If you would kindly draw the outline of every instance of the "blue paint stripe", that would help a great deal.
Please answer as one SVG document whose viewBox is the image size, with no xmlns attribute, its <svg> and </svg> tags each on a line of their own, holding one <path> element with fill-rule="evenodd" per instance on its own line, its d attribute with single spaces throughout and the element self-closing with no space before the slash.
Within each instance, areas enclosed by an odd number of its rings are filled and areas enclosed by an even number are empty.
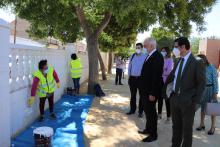
<svg viewBox="0 0 220 147">
<path fill-rule="evenodd" d="M 57 115 L 57 119 L 55 120 L 50 120 L 48 119 L 49 111 L 47 110 L 45 114 L 46 119 L 42 122 L 38 122 L 37 120 L 28 128 L 23 132 L 15 138 L 12 141 L 13 147 L 34 147 L 33 130 L 38 127 L 44 126 L 48 126 L 53 128 L 55 133 L 52 141 L 53 147 L 84 147 L 83 126 L 91 105 L 92 103 L 93 97 L 91 96 L 77 96 L 77 97 L 65 95 L 55 104 L 55 106 L 54 110 Z"/>
</svg>

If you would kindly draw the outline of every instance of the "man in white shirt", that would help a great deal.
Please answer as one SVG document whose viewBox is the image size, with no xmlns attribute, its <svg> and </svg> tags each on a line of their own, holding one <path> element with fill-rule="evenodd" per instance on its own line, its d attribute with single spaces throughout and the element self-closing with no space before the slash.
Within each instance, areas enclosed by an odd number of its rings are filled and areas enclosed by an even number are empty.
<svg viewBox="0 0 220 147">
<path fill-rule="evenodd" d="M 173 91 L 170 97 L 173 128 L 172 147 L 192 147 L 192 136 L 194 119 L 195 111 L 195 106 L 199 103 L 202 94 L 205 87 L 205 68 L 203 63 L 201 59 L 195 58 L 191 53 L 189 40 L 185 37 L 181 37 L 175 40 L 174 50 L 178 49 L 180 58 L 170 75 L 168 77 L 165 86 L 173 82 Z"/>
</svg>

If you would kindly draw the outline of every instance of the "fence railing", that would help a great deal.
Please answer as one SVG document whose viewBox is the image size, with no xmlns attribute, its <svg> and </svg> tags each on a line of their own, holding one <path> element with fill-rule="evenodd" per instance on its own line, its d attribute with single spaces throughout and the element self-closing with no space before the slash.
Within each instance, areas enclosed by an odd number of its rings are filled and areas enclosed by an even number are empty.
<svg viewBox="0 0 220 147">
<path fill-rule="evenodd" d="M 75 51 L 74 44 L 68 44 L 65 49 L 49 49 L 45 47 L 40 47 L 17 44 L 10 44 L 9 37 L 10 39 L 10 31 L 9 24 L 0 18 L 0 84 L 0 114 L 1 118 L 0 125 L 0 147 L 6 147 L 10 146 L 10 137 L 12 137 L 28 126 L 39 114 L 38 105 L 38 98 L 32 107 L 27 107 L 27 101 L 30 96 L 30 90 L 33 78 L 32 73 L 38 69 L 38 62 L 43 59 L 47 59 L 49 65 L 53 66 L 57 73 L 59 77 L 61 84 L 61 88 L 55 91 L 55 101 L 61 98 L 65 88 L 72 85 L 73 83 L 70 77 L 69 71 L 69 67 L 70 55 Z M 81 82 L 85 81 L 88 77 L 88 59 L 87 54 L 83 53 L 78 55 L 81 59 L 83 66 L 83 74 L 81 80 Z"/>
</svg>

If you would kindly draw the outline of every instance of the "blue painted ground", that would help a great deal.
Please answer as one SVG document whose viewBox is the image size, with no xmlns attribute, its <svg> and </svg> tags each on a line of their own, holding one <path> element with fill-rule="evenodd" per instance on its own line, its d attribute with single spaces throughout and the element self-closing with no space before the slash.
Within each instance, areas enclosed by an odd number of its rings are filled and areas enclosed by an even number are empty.
<svg viewBox="0 0 220 147">
<path fill-rule="evenodd" d="M 34 147 L 33 130 L 38 127 L 44 126 L 48 126 L 53 128 L 54 130 L 54 134 L 52 142 L 53 147 L 84 147 L 83 130 L 83 126 L 90 107 L 92 103 L 93 97 L 91 96 L 80 96 L 76 97 L 64 95 L 55 105 L 55 109 L 54 110 L 57 115 L 57 119 L 55 120 L 51 120 L 47 119 L 48 113 L 49 113 L 47 109 L 46 113 L 46 119 L 42 122 L 38 122 L 37 120 L 28 128 L 18 136 L 14 139 L 12 141 L 13 147 Z"/>
</svg>

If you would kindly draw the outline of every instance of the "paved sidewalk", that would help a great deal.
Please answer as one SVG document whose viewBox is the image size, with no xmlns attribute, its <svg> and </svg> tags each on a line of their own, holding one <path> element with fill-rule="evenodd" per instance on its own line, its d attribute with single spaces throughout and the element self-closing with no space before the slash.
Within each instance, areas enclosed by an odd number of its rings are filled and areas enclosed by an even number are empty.
<svg viewBox="0 0 220 147">
<path fill-rule="evenodd" d="M 153 147 L 170 147 L 171 143 L 171 137 L 172 133 L 171 130 L 172 124 L 165 121 L 165 111 L 163 115 L 164 117 L 158 124 L 158 141 L 151 143 L 142 143 L 141 140 L 146 136 L 137 134 L 137 129 L 143 129 L 145 124 L 145 120 L 138 118 L 136 114 L 132 116 L 128 116 L 125 114 L 129 109 L 129 102 L 130 96 L 129 89 L 127 83 L 127 79 L 123 80 L 124 86 L 118 86 L 114 85 L 114 77 L 111 77 L 110 80 L 101 82 L 102 87 L 106 93 L 106 97 L 102 98 L 94 98 L 94 100 L 88 116 L 86 122 L 84 131 L 85 135 L 85 146 L 98 147 Z M 216 132 L 214 136 L 209 136 L 204 132 L 198 132 L 194 131 L 194 140 L 193 147 L 220 147 L 220 117 L 218 117 L 217 124 Z M 199 112 L 197 112 L 195 120 L 194 130 L 198 126 L 199 122 Z M 207 131 L 210 125 L 210 120 L 207 116 L 206 121 L 206 125 Z"/>
</svg>

